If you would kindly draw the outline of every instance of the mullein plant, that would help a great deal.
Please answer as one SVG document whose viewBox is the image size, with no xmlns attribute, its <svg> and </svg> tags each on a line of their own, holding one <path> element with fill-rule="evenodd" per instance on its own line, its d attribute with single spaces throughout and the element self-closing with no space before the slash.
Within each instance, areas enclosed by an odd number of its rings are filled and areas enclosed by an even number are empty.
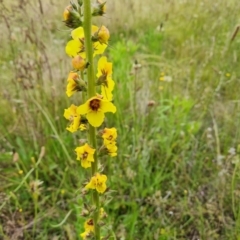
<svg viewBox="0 0 240 240">
<path fill-rule="evenodd" d="M 101 128 L 105 118 L 105 113 L 109 112 L 116 113 L 116 108 L 112 102 L 113 98 L 113 92 L 115 84 L 112 78 L 112 63 L 108 61 L 107 57 L 103 55 L 107 47 L 110 36 L 109 30 L 104 25 L 98 26 L 92 24 L 92 18 L 96 16 L 101 16 L 105 14 L 106 10 L 105 2 L 98 0 L 93 3 L 89 0 L 78 0 L 77 4 L 72 2 L 65 9 L 63 15 L 64 21 L 67 27 L 71 28 L 71 39 L 67 44 L 65 49 L 68 56 L 71 58 L 72 68 L 69 73 L 67 79 L 66 93 L 68 97 L 78 93 L 83 103 L 78 106 L 73 104 L 64 111 L 64 117 L 69 120 L 69 124 L 66 129 L 72 133 L 79 131 L 83 131 L 87 132 L 87 141 L 75 148 L 76 158 L 83 169 L 89 172 L 89 179 L 84 188 L 88 194 L 90 191 L 92 195 L 91 207 L 84 203 L 84 214 L 87 218 L 83 226 L 84 232 L 79 235 L 84 239 L 91 238 L 98 240 L 103 237 L 100 234 L 100 228 L 103 224 L 103 218 L 107 216 L 102 207 L 101 198 L 107 189 L 107 177 L 103 172 L 103 168 L 100 163 L 99 158 L 105 154 L 114 157 L 117 155 L 117 144 L 116 146 L 117 131 L 115 127 L 107 128 Z M 98 135 L 101 143 L 97 146 L 97 139 Z M 93 63 L 97 62 L 97 67 Z M 93 61 L 95 57 L 97 61 Z"/>
</svg>

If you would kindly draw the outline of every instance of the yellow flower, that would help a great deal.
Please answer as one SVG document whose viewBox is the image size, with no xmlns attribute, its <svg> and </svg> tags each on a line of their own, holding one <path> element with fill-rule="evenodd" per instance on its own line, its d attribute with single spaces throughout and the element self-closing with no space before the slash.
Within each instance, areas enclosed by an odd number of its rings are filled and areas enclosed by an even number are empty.
<svg viewBox="0 0 240 240">
<path fill-rule="evenodd" d="M 84 226 L 85 231 L 92 232 L 94 232 L 94 226 L 93 219 L 89 219 L 85 221 Z"/>
<path fill-rule="evenodd" d="M 77 81 L 79 77 L 77 73 L 73 72 L 70 72 L 68 76 L 67 83 L 68 81 L 66 93 L 68 97 L 72 96 L 74 93 L 78 91 L 78 85 Z"/>
<path fill-rule="evenodd" d="M 107 140 L 111 141 L 115 141 L 117 137 L 117 132 L 116 128 L 112 127 L 114 128 L 105 128 L 103 131 L 102 137 Z"/>
<path fill-rule="evenodd" d="M 83 58 L 86 58 L 86 54 L 84 44 L 84 38 L 77 38 L 79 39 L 74 39 L 69 41 L 66 46 L 65 50 L 67 54 L 71 57 L 75 57 L 75 56 L 79 55 Z"/>
<path fill-rule="evenodd" d="M 101 88 L 101 93 L 104 99 L 106 99 L 110 101 L 112 100 L 112 92 L 114 88 L 115 83 L 114 82 L 112 79 L 112 64 L 111 62 L 107 62 L 107 58 L 104 56 L 100 58 L 98 62 L 98 70 L 97 75 L 96 75 L 98 79 L 98 83 L 102 85 Z"/>
<path fill-rule="evenodd" d="M 117 137 L 117 132 L 116 128 L 112 127 L 114 128 L 105 128 L 103 131 L 102 137 L 104 140 L 104 145 L 108 145 L 110 143 L 115 141 Z"/>
<path fill-rule="evenodd" d="M 107 187 L 106 186 L 107 176 L 102 174 L 97 173 L 96 175 L 92 177 L 90 181 L 85 187 L 87 189 L 96 189 L 98 193 L 103 193 L 105 192 Z"/>
<path fill-rule="evenodd" d="M 68 109 L 65 109 L 64 113 L 64 117 L 70 121 L 70 125 L 66 128 L 67 130 L 73 133 L 74 132 L 78 130 L 80 125 L 81 119 L 80 115 L 78 114 L 77 113 L 77 105 L 76 107 L 73 103 Z"/>
<path fill-rule="evenodd" d="M 82 115 L 86 114 L 86 117 L 90 124 L 94 127 L 98 127 L 103 123 L 105 115 L 104 114 L 104 113 L 109 112 L 115 113 L 116 111 L 116 107 L 111 102 L 104 100 L 99 96 L 95 96 L 97 97 L 93 97 L 86 101 L 87 102 L 83 104 L 78 107 L 77 112 L 78 114 Z"/>
<path fill-rule="evenodd" d="M 115 141 L 117 137 L 117 132 L 116 128 L 105 128 L 103 131 L 102 137 L 104 140 L 104 145 L 107 150 L 108 154 L 113 157 L 117 156 L 117 149 L 118 149 L 116 145 L 116 141 Z"/>
<path fill-rule="evenodd" d="M 89 231 L 84 231 L 84 232 L 80 234 L 80 237 L 84 238 L 82 239 L 84 240 L 88 238 L 91 234 L 91 232 Z"/>
<path fill-rule="evenodd" d="M 111 157 L 113 157 L 117 156 L 117 149 L 118 149 L 116 145 L 116 142 L 113 142 L 106 145 L 106 146 L 108 153 Z"/>
<path fill-rule="evenodd" d="M 100 208 L 99 214 L 101 219 L 104 218 L 108 217 L 107 216 L 107 214 L 104 209 L 104 208 Z"/>
<path fill-rule="evenodd" d="M 83 168 L 87 168 L 91 167 L 91 162 L 94 162 L 94 157 L 95 149 L 91 148 L 87 143 L 83 146 L 79 147 L 78 146 L 75 150 L 77 154 L 77 160 L 81 160 L 81 165 Z"/>
<path fill-rule="evenodd" d="M 86 54 L 84 44 L 84 32 L 83 27 L 78 27 L 71 32 L 71 35 L 73 39 L 68 42 L 66 47 L 65 49 L 67 54 L 71 57 L 76 57 L 74 56 L 79 55 L 83 58 L 86 58 Z M 106 44 L 102 44 L 102 42 L 98 41 L 94 41 L 93 45 L 94 51 L 94 56 L 98 54 L 102 54 L 105 50 L 107 46 Z M 94 35 L 100 29 L 96 26 L 92 25 L 92 35 Z M 102 32 L 103 37 L 102 35 L 100 39 L 102 41 L 106 40 L 106 34 L 103 34 Z M 105 39 L 104 37 L 105 35 Z"/>
</svg>

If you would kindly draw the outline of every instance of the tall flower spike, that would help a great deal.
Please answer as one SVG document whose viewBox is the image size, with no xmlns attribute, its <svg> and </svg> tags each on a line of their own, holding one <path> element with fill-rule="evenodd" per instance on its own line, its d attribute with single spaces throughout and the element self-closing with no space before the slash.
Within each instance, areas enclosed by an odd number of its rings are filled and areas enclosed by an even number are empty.
<svg viewBox="0 0 240 240">
<path fill-rule="evenodd" d="M 102 98 L 98 96 L 90 98 L 86 103 L 85 103 L 79 106 L 77 110 L 77 113 L 81 115 L 85 115 L 86 113 L 86 117 L 90 124 L 94 127 L 98 127 L 103 123 L 105 115 L 104 114 L 104 113 L 109 112 L 115 113 L 116 111 L 116 107 L 110 102 L 102 99 Z"/>
</svg>

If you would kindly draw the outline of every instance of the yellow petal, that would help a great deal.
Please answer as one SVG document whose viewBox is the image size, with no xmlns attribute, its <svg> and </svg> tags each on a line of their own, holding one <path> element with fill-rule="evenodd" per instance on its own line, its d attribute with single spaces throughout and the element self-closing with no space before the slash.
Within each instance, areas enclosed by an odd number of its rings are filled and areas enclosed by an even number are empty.
<svg viewBox="0 0 240 240">
<path fill-rule="evenodd" d="M 93 44 L 94 48 L 94 56 L 98 54 L 102 54 L 105 50 L 107 46 L 106 44 L 101 44 L 101 43 L 97 41 L 98 42 L 96 42 Z"/>
<path fill-rule="evenodd" d="M 94 127 L 98 127 L 103 123 L 104 119 L 104 113 L 101 111 L 92 111 L 86 114 L 88 115 L 86 117 L 91 125 Z"/>
<path fill-rule="evenodd" d="M 112 102 L 105 101 L 101 101 L 101 110 L 105 113 L 106 112 L 110 112 L 115 113 L 116 112 L 116 108 L 113 104 Z"/>
<path fill-rule="evenodd" d="M 71 32 L 71 35 L 74 40 L 75 39 L 79 39 L 80 37 L 80 39 L 84 38 L 84 32 L 83 27 L 79 27 L 75 29 Z"/>
<path fill-rule="evenodd" d="M 76 88 L 77 86 L 76 82 L 72 79 L 68 79 L 68 81 L 66 93 L 68 97 L 70 97 L 76 92 L 77 92 Z"/>
<path fill-rule="evenodd" d="M 92 25 L 91 29 L 92 33 L 93 34 L 98 31 L 99 28 L 95 25 Z"/>
<path fill-rule="evenodd" d="M 111 91 L 113 90 L 111 90 L 105 86 L 102 85 L 101 88 L 101 94 L 103 97 L 103 99 L 110 101 L 112 101 L 113 95 Z"/>
<path fill-rule="evenodd" d="M 91 167 L 91 162 L 86 160 L 81 160 L 81 165 L 83 168 L 87 168 Z"/>
<path fill-rule="evenodd" d="M 91 180 L 85 187 L 87 189 L 95 189 L 95 186 Z"/>
<path fill-rule="evenodd" d="M 75 57 L 80 51 L 82 47 L 82 43 L 78 40 L 70 40 L 67 44 L 65 50 L 67 54 L 71 57 Z"/>
<path fill-rule="evenodd" d="M 70 118 L 72 115 L 70 110 L 69 109 L 65 109 L 64 112 L 64 116 L 66 119 L 70 119 Z"/>
<path fill-rule="evenodd" d="M 87 114 L 89 110 L 89 106 L 88 103 L 89 105 L 88 100 L 87 102 L 81 105 L 77 108 L 77 113 L 81 115 Z"/>
<path fill-rule="evenodd" d="M 105 192 L 107 187 L 105 183 L 104 184 L 98 185 L 97 184 L 96 190 L 100 193 L 104 193 Z"/>
<path fill-rule="evenodd" d="M 107 180 L 107 176 L 103 174 L 98 176 L 100 177 L 98 178 L 100 178 L 102 182 L 106 182 Z"/>
<path fill-rule="evenodd" d="M 107 57 L 105 56 L 103 56 L 99 59 L 98 64 L 98 70 L 97 77 L 100 77 L 102 74 L 102 69 L 105 69 L 105 65 L 107 61 Z"/>
</svg>

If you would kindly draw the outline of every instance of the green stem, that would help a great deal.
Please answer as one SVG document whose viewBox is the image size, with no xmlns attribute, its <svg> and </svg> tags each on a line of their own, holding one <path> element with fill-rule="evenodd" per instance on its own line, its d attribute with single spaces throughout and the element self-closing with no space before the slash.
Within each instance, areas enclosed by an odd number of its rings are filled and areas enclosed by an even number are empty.
<svg viewBox="0 0 240 240">
<path fill-rule="evenodd" d="M 86 52 L 86 57 L 89 64 L 88 68 L 87 68 L 88 90 L 88 99 L 96 95 L 95 79 L 94 75 L 93 56 L 93 52 L 92 35 L 91 30 L 92 26 L 91 17 L 91 1 L 89 0 L 85 0 L 83 1 L 84 13 L 84 20 L 83 24 L 84 30 L 85 43 L 84 41 Z M 99 214 L 99 195 L 97 191 L 93 191 L 92 197 L 94 205 L 95 205 L 96 209 L 93 217 L 95 233 L 95 238 L 96 240 L 100 240 L 100 228 L 98 224 Z M 95 149 L 97 149 L 96 134 L 96 128 L 95 128 L 90 125 L 89 126 L 89 137 L 88 137 L 90 145 Z M 92 163 L 92 177 L 96 174 L 98 166 L 98 161 L 96 152 L 95 151 L 94 159 L 94 163 Z"/>
</svg>

